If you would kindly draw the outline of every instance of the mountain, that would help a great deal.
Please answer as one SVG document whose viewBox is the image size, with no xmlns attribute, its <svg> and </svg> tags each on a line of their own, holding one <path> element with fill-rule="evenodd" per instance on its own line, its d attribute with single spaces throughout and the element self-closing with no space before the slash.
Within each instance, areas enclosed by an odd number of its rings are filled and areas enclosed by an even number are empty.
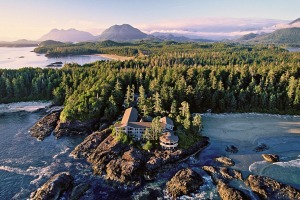
<svg viewBox="0 0 300 200">
<path fill-rule="evenodd" d="M 38 41 L 42 41 L 51 40 L 63 42 L 79 42 L 88 41 L 92 41 L 96 39 L 96 37 L 91 34 L 87 32 L 81 31 L 79 31 L 75 29 L 67 29 L 69 30 L 60 29 L 62 30 L 54 29 L 48 33 L 42 36 Z"/>
<path fill-rule="evenodd" d="M 181 42 L 191 41 L 193 40 L 184 36 L 175 36 L 172 34 L 166 33 L 162 33 L 156 32 L 152 34 L 151 35 L 159 39 L 164 41 L 168 40 L 172 41 Z"/>
<path fill-rule="evenodd" d="M 285 29 L 280 29 L 270 33 L 255 37 L 255 38 L 248 40 L 251 43 L 255 43 L 274 44 L 284 44 L 290 46 L 300 46 L 300 28 L 287 28 Z"/>
<path fill-rule="evenodd" d="M 121 25 L 116 25 L 112 26 L 104 31 L 100 36 L 99 39 L 101 41 L 108 40 L 120 42 L 128 41 L 132 41 L 144 39 L 148 37 L 148 35 L 140 31 L 139 29 L 135 28 L 128 24 L 125 24 Z"/>
<path fill-rule="evenodd" d="M 297 19 L 289 23 L 289 25 L 291 25 L 300 24 L 300 18 Z"/>
<path fill-rule="evenodd" d="M 183 35 L 178 34 L 174 35 L 176 34 L 164 33 L 156 32 L 151 34 L 151 36 L 152 36 L 163 41 L 168 41 L 185 42 L 214 42 L 211 40 L 205 39 L 194 36 L 194 38 L 187 37 Z"/>
</svg>

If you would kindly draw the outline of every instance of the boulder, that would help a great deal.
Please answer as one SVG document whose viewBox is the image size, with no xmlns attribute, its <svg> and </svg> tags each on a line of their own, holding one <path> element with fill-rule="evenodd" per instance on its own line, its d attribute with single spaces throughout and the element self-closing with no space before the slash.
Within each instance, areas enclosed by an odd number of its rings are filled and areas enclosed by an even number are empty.
<svg viewBox="0 0 300 200">
<path fill-rule="evenodd" d="M 282 199 L 280 200 L 300 199 L 300 191 L 290 186 L 283 184 L 268 177 L 261 176 L 255 175 L 250 175 L 246 181 L 245 182 L 253 191 L 257 193 L 260 198 L 265 199 Z"/>
<path fill-rule="evenodd" d="M 36 137 L 39 141 L 43 140 L 52 133 L 52 132 L 55 128 L 59 119 L 60 114 L 60 110 L 59 112 L 55 112 L 48 114 L 39 120 L 34 126 L 30 128 L 30 132 L 31 136 Z"/>
<path fill-rule="evenodd" d="M 222 157 L 224 156 L 215 158 L 216 161 L 223 164 L 223 165 L 228 166 L 234 166 L 235 164 L 233 160 L 227 157 Z"/>
<path fill-rule="evenodd" d="M 82 135 L 89 134 L 93 132 L 95 123 L 97 122 L 97 120 L 93 120 L 83 121 L 75 120 L 77 121 L 71 121 L 63 122 L 59 121 L 56 127 L 55 126 L 54 135 L 55 137 L 59 138 L 63 136 Z"/>
<path fill-rule="evenodd" d="M 233 179 L 239 180 L 243 180 L 242 174 L 240 171 L 224 167 L 219 167 L 207 166 L 203 166 L 202 169 L 209 174 L 212 178 L 215 184 L 217 184 L 220 180 L 223 181 L 227 182 Z"/>
<path fill-rule="evenodd" d="M 88 184 L 83 183 L 81 184 L 80 184 L 76 186 L 73 188 L 71 193 L 70 200 L 79 200 L 83 195 L 90 187 L 90 185 Z"/>
<path fill-rule="evenodd" d="M 72 184 L 73 178 L 70 174 L 66 172 L 62 172 L 62 173 L 57 174 L 52 177 L 43 185 L 37 190 L 32 193 L 31 192 L 30 199 L 33 200 L 55 200 L 59 198 L 62 193 L 63 192 L 69 188 Z"/>
<path fill-rule="evenodd" d="M 253 150 L 256 152 L 261 152 L 269 149 L 269 147 L 265 144 L 263 143 L 259 145 Z"/>
<path fill-rule="evenodd" d="M 106 129 L 102 131 L 96 131 L 91 134 L 92 135 L 87 136 L 83 142 L 76 146 L 76 148 L 69 154 L 75 158 L 86 158 L 90 156 L 95 150 L 99 144 L 111 134 L 112 130 L 110 129 Z"/>
<path fill-rule="evenodd" d="M 279 156 L 274 154 L 262 154 L 262 158 L 263 157 L 265 161 L 270 162 L 279 162 Z"/>
<path fill-rule="evenodd" d="M 199 189 L 200 186 L 203 185 L 204 181 L 202 177 L 199 174 L 192 170 L 188 168 L 179 171 L 172 177 L 170 181 L 168 181 L 166 185 L 167 187 L 167 192 L 171 197 L 176 198 L 182 195 L 187 195 L 196 190 Z"/>
<path fill-rule="evenodd" d="M 217 188 L 219 194 L 221 198 L 221 199 L 226 200 L 239 200 L 237 199 L 243 200 L 241 199 L 245 200 L 250 199 L 248 196 L 241 191 L 237 189 L 231 187 L 227 184 L 222 181 L 218 181 Z"/>
<path fill-rule="evenodd" d="M 238 152 L 238 148 L 236 146 L 232 145 L 228 145 L 225 150 L 226 151 L 232 153 L 237 153 Z"/>
</svg>

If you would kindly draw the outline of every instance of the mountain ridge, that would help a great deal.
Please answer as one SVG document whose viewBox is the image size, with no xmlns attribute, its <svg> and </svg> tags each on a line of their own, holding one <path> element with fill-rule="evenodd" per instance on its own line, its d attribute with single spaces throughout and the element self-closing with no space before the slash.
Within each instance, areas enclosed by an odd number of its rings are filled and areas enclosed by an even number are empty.
<svg viewBox="0 0 300 200">
<path fill-rule="evenodd" d="M 140 40 L 148 38 L 148 34 L 144 33 L 138 29 L 128 24 L 123 24 L 121 25 L 114 25 L 103 31 L 103 33 L 99 36 L 97 40 L 102 41 L 107 40 L 118 41 L 116 42 L 125 41 L 131 41 Z"/>
<path fill-rule="evenodd" d="M 65 29 L 58 30 L 56 27 L 49 32 L 44 35 L 40 38 L 37 40 L 40 41 L 53 40 L 63 42 L 75 42 L 92 41 L 96 39 L 96 36 L 94 36 L 90 33 L 89 32 L 81 31 L 78 30 L 73 28 L 65 30 Z"/>
</svg>

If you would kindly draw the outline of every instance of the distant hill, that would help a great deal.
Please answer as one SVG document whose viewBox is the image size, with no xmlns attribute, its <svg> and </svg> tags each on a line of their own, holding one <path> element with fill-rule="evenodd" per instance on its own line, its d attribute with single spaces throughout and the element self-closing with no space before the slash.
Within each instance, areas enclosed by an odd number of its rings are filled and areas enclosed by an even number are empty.
<svg viewBox="0 0 300 200">
<path fill-rule="evenodd" d="M 36 41 L 32 41 L 24 39 L 20 39 L 22 40 L 19 40 L 11 42 L 0 41 L 0 47 L 33 47 L 38 45 L 38 42 Z"/>
<path fill-rule="evenodd" d="M 255 38 L 248 40 L 250 43 L 254 43 L 273 44 L 284 44 L 290 46 L 300 46 L 300 28 L 288 28 L 286 29 L 280 29 L 270 33 L 255 37 Z"/>
<path fill-rule="evenodd" d="M 152 36 L 163 41 L 168 41 L 185 42 L 212 42 L 214 41 L 206 39 L 198 38 L 191 38 L 181 35 L 177 35 L 166 33 L 154 32 L 156 33 L 152 33 L 151 36 Z"/>
<path fill-rule="evenodd" d="M 47 40 L 42 42 L 39 44 L 39 47 L 46 46 L 57 45 L 61 45 L 65 43 L 57 41 L 51 40 Z"/>
<path fill-rule="evenodd" d="M 42 41 L 51 40 L 63 42 L 79 42 L 88 41 L 92 41 L 96 39 L 96 37 L 91 34 L 87 32 L 81 31 L 79 31 L 75 29 L 70 29 L 66 30 L 62 29 L 63 30 L 54 29 L 40 38 L 39 37 L 38 41 Z"/>
<path fill-rule="evenodd" d="M 236 40 L 239 41 L 247 41 L 257 37 L 258 35 L 259 37 L 259 34 L 251 33 L 244 35 L 238 39 Z"/>
<path fill-rule="evenodd" d="M 144 39 L 148 37 L 148 35 L 140 31 L 139 29 L 135 28 L 128 24 L 125 24 L 121 25 L 116 25 L 112 26 L 104 31 L 100 36 L 100 37 L 97 39 L 101 41 L 108 40 L 119 42 L 129 41 L 133 41 L 140 40 Z"/>
</svg>

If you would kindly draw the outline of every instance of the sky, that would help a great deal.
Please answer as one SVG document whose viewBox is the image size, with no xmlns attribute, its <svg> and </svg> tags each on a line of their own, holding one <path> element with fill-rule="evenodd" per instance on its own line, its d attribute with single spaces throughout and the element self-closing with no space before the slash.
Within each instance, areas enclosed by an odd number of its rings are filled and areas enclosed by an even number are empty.
<svg viewBox="0 0 300 200">
<path fill-rule="evenodd" d="M 111 26 L 117 24 L 130 24 L 139 29 L 147 33 L 159 32 L 184 34 L 202 36 L 213 35 L 218 36 L 226 35 L 232 36 L 253 31 L 263 31 L 267 32 L 276 27 L 285 26 L 283 25 L 300 17 L 300 0 L 194 0 L 86 0 L 0 0 L 0 41 L 10 41 L 20 39 L 27 39 L 36 40 L 54 28 L 63 29 L 74 28 L 78 30 L 87 31 L 95 35 L 99 35 L 102 31 Z"/>
</svg>

